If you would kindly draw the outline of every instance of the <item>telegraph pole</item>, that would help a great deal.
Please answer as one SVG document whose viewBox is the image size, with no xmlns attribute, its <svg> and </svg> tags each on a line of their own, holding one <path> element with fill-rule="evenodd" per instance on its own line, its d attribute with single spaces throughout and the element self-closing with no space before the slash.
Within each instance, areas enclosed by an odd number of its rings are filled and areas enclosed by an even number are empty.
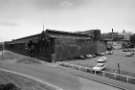
<svg viewBox="0 0 135 90">
<path fill-rule="evenodd" d="M 112 46 L 113 44 L 113 40 L 114 38 L 113 33 L 114 31 L 112 27 Z"/>
<path fill-rule="evenodd" d="M 111 50 L 111 54 L 113 53 L 112 49 L 113 51 L 113 46 L 114 34 L 113 36 L 114 31 L 112 27 L 112 41 Z"/>
<path fill-rule="evenodd" d="M 4 41 L 2 44 L 2 59 L 4 56 Z"/>
</svg>

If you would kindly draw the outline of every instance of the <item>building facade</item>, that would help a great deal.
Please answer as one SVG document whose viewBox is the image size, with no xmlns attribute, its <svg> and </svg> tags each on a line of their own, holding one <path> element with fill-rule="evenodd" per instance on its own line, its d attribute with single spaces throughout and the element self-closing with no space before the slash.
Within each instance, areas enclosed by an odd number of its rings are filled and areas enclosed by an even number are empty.
<svg viewBox="0 0 135 90">
<path fill-rule="evenodd" d="M 87 34 L 77 33 L 64 32 L 53 30 L 47 29 L 47 30 L 42 32 L 42 33 L 18 39 L 5 43 L 6 49 L 19 53 L 32 56 L 33 57 L 39 58 L 46 61 L 51 62 L 61 61 L 66 60 L 71 60 L 79 57 L 83 55 L 84 56 L 88 54 L 94 54 L 105 51 L 104 44 L 98 40 L 92 39 L 94 38 Z M 101 48 L 102 50 L 100 50 Z"/>
</svg>

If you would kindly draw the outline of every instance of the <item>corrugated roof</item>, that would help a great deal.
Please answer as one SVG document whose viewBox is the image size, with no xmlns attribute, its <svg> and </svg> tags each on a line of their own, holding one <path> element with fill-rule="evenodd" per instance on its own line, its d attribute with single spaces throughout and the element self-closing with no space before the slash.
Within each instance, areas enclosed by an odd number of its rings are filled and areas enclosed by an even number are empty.
<svg viewBox="0 0 135 90">
<path fill-rule="evenodd" d="M 31 40 L 35 40 L 36 42 L 39 38 L 40 34 L 35 34 L 37 35 L 33 35 L 21 38 L 13 40 L 12 43 L 20 43 L 29 42 Z"/>
<path fill-rule="evenodd" d="M 50 37 L 51 38 L 63 38 L 76 39 L 91 39 L 91 37 L 85 34 L 75 33 L 68 32 L 58 31 L 49 29 L 45 29 L 47 30 L 42 32 L 42 33 L 29 36 L 17 39 L 13 40 L 12 43 L 20 43 L 29 42 L 30 40 L 35 41 L 35 42 L 39 40 L 40 36 L 44 33 L 44 35 L 46 35 Z"/>
<path fill-rule="evenodd" d="M 46 31 L 47 35 L 48 35 L 53 38 L 64 38 L 77 39 L 91 39 L 89 35 L 77 33 L 66 32 L 53 30 L 47 29 Z"/>
</svg>

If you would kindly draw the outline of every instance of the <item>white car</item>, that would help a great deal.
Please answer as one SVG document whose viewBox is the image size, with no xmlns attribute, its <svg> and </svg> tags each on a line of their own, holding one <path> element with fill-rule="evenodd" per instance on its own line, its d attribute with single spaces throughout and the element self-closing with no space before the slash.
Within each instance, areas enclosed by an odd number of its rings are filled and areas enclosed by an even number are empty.
<svg viewBox="0 0 135 90">
<path fill-rule="evenodd" d="M 130 57 L 134 55 L 134 52 L 126 52 L 125 56 Z"/>
<path fill-rule="evenodd" d="M 103 56 L 101 57 L 97 60 L 97 63 L 105 63 L 107 58 L 108 57 Z"/>
<path fill-rule="evenodd" d="M 97 63 L 97 65 L 92 68 L 92 70 L 97 71 L 101 71 L 105 69 L 105 64 L 103 63 Z"/>
</svg>

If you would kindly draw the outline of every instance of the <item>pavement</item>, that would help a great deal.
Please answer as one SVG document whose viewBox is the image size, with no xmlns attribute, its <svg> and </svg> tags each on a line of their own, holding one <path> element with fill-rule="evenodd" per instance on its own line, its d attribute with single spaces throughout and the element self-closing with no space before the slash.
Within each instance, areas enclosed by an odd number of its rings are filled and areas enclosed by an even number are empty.
<svg viewBox="0 0 135 90">
<path fill-rule="evenodd" d="M 52 84 L 61 88 L 65 90 L 122 90 L 119 88 L 117 88 L 110 85 L 108 85 L 104 83 L 99 82 L 91 80 L 90 78 L 83 77 L 83 76 L 79 76 L 78 72 L 79 73 L 81 74 L 79 75 L 83 75 L 83 73 L 85 77 L 86 73 L 85 75 L 83 72 L 74 71 L 67 69 L 67 70 L 63 68 L 58 66 L 55 64 L 43 63 L 45 64 L 28 64 L 16 63 L 13 61 L 12 63 L 11 61 L 9 62 L 5 60 L 6 61 L 0 61 L 0 68 L 3 68 L 10 71 L 13 71 L 24 74 L 34 77 L 38 79 Z M 134 89 L 130 89 L 128 90 L 132 90 Z M 76 73 L 73 73 L 74 72 Z"/>
</svg>

